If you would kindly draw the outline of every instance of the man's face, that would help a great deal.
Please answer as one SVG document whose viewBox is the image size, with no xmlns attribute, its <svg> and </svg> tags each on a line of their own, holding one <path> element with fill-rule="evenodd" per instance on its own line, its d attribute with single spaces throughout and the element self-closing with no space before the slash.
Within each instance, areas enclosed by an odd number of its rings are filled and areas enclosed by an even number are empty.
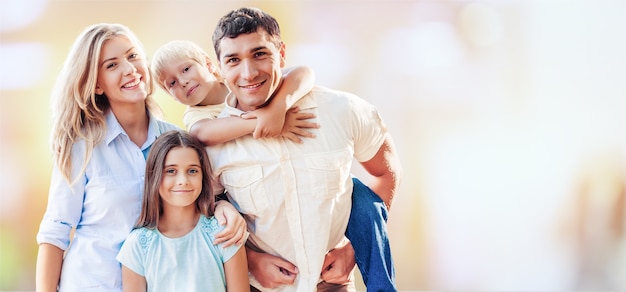
<svg viewBox="0 0 626 292">
<path fill-rule="evenodd" d="M 247 111 L 253 110 L 265 105 L 269 99 L 277 89 L 281 81 L 282 75 L 282 69 L 284 65 L 284 45 L 281 44 L 280 48 L 276 47 L 265 30 L 260 29 L 253 33 L 240 35 L 235 38 L 225 38 L 220 41 L 220 66 L 221 72 L 233 94 L 237 97 L 238 103 L 238 108 Z"/>
</svg>

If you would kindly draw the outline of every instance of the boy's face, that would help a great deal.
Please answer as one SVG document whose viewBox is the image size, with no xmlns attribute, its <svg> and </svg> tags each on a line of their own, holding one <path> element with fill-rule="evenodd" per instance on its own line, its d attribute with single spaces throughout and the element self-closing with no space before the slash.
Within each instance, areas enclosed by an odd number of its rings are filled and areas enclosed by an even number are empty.
<svg viewBox="0 0 626 292">
<path fill-rule="evenodd" d="M 281 82 L 282 74 L 281 68 L 284 66 L 284 60 L 285 48 L 283 43 L 278 49 L 271 40 L 267 32 L 260 28 L 257 32 L 246 34 L 242 34 L 234 38 L 223 38 L 220 42 L 220 70 L 230 89 L 237 98 L 239 108 L 245 111 L 253 110 L 265 105 L 266 103 L 276 90 Z"/>
<path fill-rule="evenodd" d="M 191 59 L 184 59 L 180 58 L 173 61 L 163 66 L 162 75 L 163 80 L 161 80 L 163 86 L 171 96 L 181 103 L 189 106 L 206 105 L 206 101 L 210 99 L 209 94 L 217 87 L 221 85 L 215 76 L 209 70 L 210 64 L 201 64 Z"/>
</svg>

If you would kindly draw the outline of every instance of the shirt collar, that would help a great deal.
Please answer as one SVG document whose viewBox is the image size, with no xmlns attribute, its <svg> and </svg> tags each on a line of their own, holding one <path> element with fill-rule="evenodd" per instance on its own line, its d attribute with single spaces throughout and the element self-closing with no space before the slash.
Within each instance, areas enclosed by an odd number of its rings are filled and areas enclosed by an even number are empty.
<svg viewBox="0 0 626 292">
<path fill-rule="evenodd" d="M 148 133 L 147 138 L 145 142 L 140 149 L 144 150 L 152 145 L 153 143 L 156 139 L 161 133 L 159 130 L 159 126 L 156 118 L 148 111 L 147 110 L 149 120 Z"/>
<path fill-rule="evenodd" d="M 105 143 L 108 145 L 117 137 L 122 134 L 126 134 L 122 127 L 117 120 L 113 112 L 110 109 L 106 111 L 105 117 L 107 130 L 105 138 Z"/>
<path fill-rule="evenodd" d="M 113 112 L 109 109 L 105 115 L 106 125 L 108 129 L 104 141 L 108 145 L 116 138 L 121 135 L 128 136 L 116 118 Z M 145 142 L 141 148 L 142 150 L 150 146 L 159 135 L 158 130 L 158 125 L 157 121 L 149 111 L 147 111 L 149 118 L 148 133 L 147 138 Z"/>
<path fill-rule="evenodd" d="M 236 96 L 231 92 L 229 92 L 225 100 L 225 107 L 221 115 L 222 116 L 239 116 L 245 112 L 241 110 L 236 108 L 237 102 Z"/>
</svg>

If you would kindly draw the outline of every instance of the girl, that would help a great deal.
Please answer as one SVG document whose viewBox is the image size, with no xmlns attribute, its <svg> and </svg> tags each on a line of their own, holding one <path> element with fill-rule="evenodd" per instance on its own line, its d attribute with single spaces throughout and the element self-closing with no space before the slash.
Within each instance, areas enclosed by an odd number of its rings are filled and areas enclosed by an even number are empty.
<svg viewBox="0 0 626 292">
<path fill-rule="evenodd" d="M 96 291 L 122 291 L 121 268 L 116 256 L 124 240 L 130 232 L 139 215 L 142 193 L 146 156 L 156 138 L 163 133 L 177 127 L 156 118 L 160 111 L 152 97 L 153 85 L 142 45 L 131 31 L 123 25 L 102 23 L 88 27 L 76 39 L 59 75 L 52 95 L 54 123 L 51 141 L 55 165 L 52 176 L 47 209 L 36 238 L 40 246 L 37 260 L 36 291 Z M 216 217 L 228 226 L 216 238 L 218 242 L 242 244 L 245 236 L 245 221 L 227 201 L 217 205 Z M 73 238 L 69 238 L 73 229 Z"/>
<path fill-rule="evenodd" d="M 184 131 L 169 131 L 156 140 L 147 160 L 143 203 L 141 214 L 136 226 L 123 245 L 117 258 L 122 263 L 123 291 L 226 291 L 249 291 L 245 248 L 233 245 L 227 248 L 222 245 L 214 246 L 212 242 L 218 232 L 222 229 L 213 215 L 215 200 L 210 191 L 209 160 L 202 143 Z"/>
</svg>

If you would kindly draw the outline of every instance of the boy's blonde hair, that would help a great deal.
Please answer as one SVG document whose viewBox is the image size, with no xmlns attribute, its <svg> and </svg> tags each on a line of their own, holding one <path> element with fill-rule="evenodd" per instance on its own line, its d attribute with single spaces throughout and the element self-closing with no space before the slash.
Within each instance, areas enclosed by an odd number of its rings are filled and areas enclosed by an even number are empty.
<svg viewBox="0 0 626 292">
<path fill-rule="evenodd" d="M 158 85 L 167 92 L 168 90 L 164 82 L 164 78 L 163 73 L 165 65 L 178 60 L 185 59 L 194 61 L 204 66 L 209 66 L 209 71 L 221 82 L 223 79 L 214 64 L 211 60 L 206 52 L 198 45 L 192 41 L 180 40 L 174 40 L 163 45 L 157 49 L 153 56 L 150 69 L 153 77 Z"/>
</svg>

